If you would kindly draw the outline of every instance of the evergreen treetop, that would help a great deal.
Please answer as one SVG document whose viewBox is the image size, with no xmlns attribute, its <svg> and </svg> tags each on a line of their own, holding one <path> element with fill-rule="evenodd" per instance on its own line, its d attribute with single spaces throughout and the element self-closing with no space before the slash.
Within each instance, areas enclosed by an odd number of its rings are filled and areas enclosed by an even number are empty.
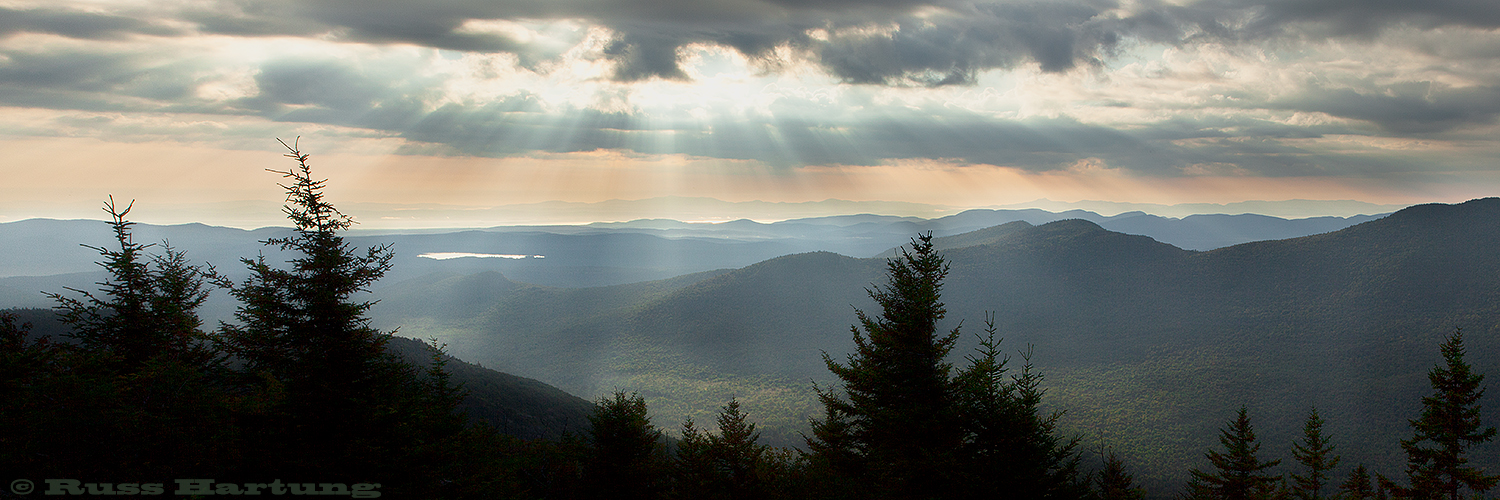
<svg viewBox="0 0 1500 500">
<path fill-rule="evenodd" d="M 134 240 L 131 229 L 134 224 L 126 218 L 133 206 L 133 202 L 120 209 L 111 196 L 103 208 L 109 214 L 117 248 L 85 246 L 99 252 L 103 260 L 97 263 L 108 272 L 109 278 L 100 284 L 100 296 L 85 290 L 68 289 L 82 295 L 82 299 L 51 293 L 46 294 L 58 302 L 62 320 L 71 326 L 70 336 L 79 340 L 82 347 L 116 355 L 127 369 L 137 368 L 151 359 L 161 357 L 193 364 L 209 363 L 215 358 L 196 312 L 209 295 L 205 281 L 217 278 L 212 267 L 190 265 L 184 254 L 164 242 L 162 255 L 150 255 L 146 250 L 155 244 L 140 244 Z"/>
<path fill-rule="evenodd" d="M 940 491 L 953 469 L 952 453 L 963 441 L 957 423 L 955 388 L 951 380 L 952 365 L 945 360 L 959 334 L 958 329 L 939 335 L 936 324 L 947 313 L 940 299 L 942 281 L 950 268 L 935 250 L 930 232 L 912 240 L 912 250 L 902 249 L 900 257 L 887 260 L 888 283 L 867 291 L 883 311 L 874 317 L 856 309 L 859 325 L 850 327 L 857 347 L 844 365 L 823 354 L 827 368 L 842 380 L 844 397 L 819 389 L 819 398 L 825 405 L 826 419 L 812 423 L 814 434 L 808 446 L 833 461 L 854 484 L 871 488 L 871 493 L 896 498 L 919 498 Z"/>
<path fill-rule="evenodd" d="M 1322 430 L 1324 422 L 1315 407 L 1310 411 L 1304 426 L 1304 435 L 1301 441 L 1293 444 L 1293 456 L 1306 470 L 1305 474 L 1292 473 L 1293 491 L 1298 498 L 1304 500 L 1319 500 L 1323 498 L 1322 491 L 1328 480 L 1328 472 L 1337 466 L 1341 458 L 1333 453 L 1334 447 Z"/>
<path fill-rule="evenodd" d="M 1208 472 L 1197 469 L 1190 470 L 1191 478 L 1189 485 L 1191 496 L 1195 498 L 1209 498 L 1223 500 L 1248 500 L 1268 497 L 1280 481 L 1280 475 L 1270 474 L 1267 470 L 1279 464 L 1281 460 L 1262 461 L 1256 456 L 1261 446 L 1256 437 L 1246 408 L 1242 406 L 1238 411 L 1236 419 L 1226 428 L 1221 429 L 1220 442 L 1224 448 L 1223 452 L 1210 450 L 1205 454 L 1214 469 Z"/>
<path fill-rule="evenodd" d="M 263 255 L 256 259 L 243 259 L 252 276 L 240 285 L 223 280 L 219 282 L 243 303 L 236 315 L 242 325 L 224 325 L 228 349 L 246 362 L 252 371 L 262 370 L 288 383 L 302 382 L 323 388 L 308 394 L 318 400 L 366 396 L 361 388 L 368 388 L 378 371 L 391 368 L 392 361 L 382 350 L 389 335 L 370 327 L 364 314 L 374 303 L 349 300 L 355 294 L 366 290 L 390 269 L 393 255 L 389 245 L 372 247 L 359 254 L 344 242 L 340 232 L 349 228 L 354 221 L 325 201 L 322 192 L 327 180 L 314 180 L 306 153 L 282 142 L 298 167 L 284 171 L 267 169 L 292 181 L 280 186 L 287 191 L 287 204 L 283 209 L 295 226 L 294 236 L 268 239 L 264 243 L 296 254 L 287 267 L 270 265 Z"/>
<path fill-rule="evenodd" d="M 1395 488 L 1400 495 L 1416 498 L 1443 498 L 1457 500 L 1463 487 L 1482 492 L 1494 487 L 1500 480 L 1500 475 L 1486 474 L 1483 469 L 1468 465 L 1467 449 L 1477 444 L 1488 442 L 1496 436 L 1496 428 L 1482 426 L 1480 401 L 1485 391 L 1482 385 L 1484 375 L 1474 373 L 1464 359 L 1465 352 L 1462 330 L 1457 330 L 1439 346 L 1445 363 L 1433 368 L 1428 375 L 1434 394 L 1423 398 L 1424 407 L 1419 418 L 1408 421 L 1415 432 L 1412 438 L 1400 442 L 1408 457 L 1407 475 L 1411 486 Z"/>
<path fill-rule="evenodd" d="M 1350 500 L 1367 500 L 1375 497 L 1375 489 L 1372 483 L 1372 477 L 1363 463 L 1354 468 L 1350 473 L 1344 482 L 1340 484 L 1339 490 L 1343 498 Z"/>
<path fill-rule="evenodd" d="M 594 413 L 589 417 L 593 456 L 589 458 L 584 470 L 589 489 L 594 498 L 644 499 L 657 497 L 665 487 L 659 482 L 666 467 L 666 450 L 662 432 L 651 423 L 644 398 L 634 393 L 628 395 L 621 391 L 616 391 L 610 396 L 597 400 Z"/>
</svg>

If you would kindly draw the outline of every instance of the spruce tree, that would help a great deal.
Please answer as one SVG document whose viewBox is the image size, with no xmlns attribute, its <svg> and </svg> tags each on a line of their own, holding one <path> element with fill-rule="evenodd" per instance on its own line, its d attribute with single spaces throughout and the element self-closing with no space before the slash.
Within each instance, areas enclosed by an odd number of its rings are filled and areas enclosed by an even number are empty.
<svg viewBox="0 0 1500 500">
<path fill-rule="evenodd" d="M 969 495 L 987 496 L 1006 495 L 1027 498 L 1075 498 L 1087 496 L 1089 484 L 1079 479 L 1079 438 L 1065 439 L 1057 434 L 1057 423 L 1064 413 L 1060 410 L 1045 414 L 1040 405 L 1045 392 L 1041 385 L 1043 377 L 1034 367 L 1030 349 L 1020 353 L 1024 362 L 1019 374 L 1006 377 L 1008 357 L 1001 355 L 993 315 L 986 315 L 986 336 L 981 338 L 976 354 L 968 357 L 969 365 L 956 375 L 964 442 L 959 467 L 963 487 Z"/>
<path fill-rule="evenodd" d="M 212 474 L 227 466 L 219 457 L 235 453 L 228 415 L 230 400 L 222 384 L 225 373 L 222 356 L 213 348 L 196 312 L 208 296 L 207 281 L 215 276 L 211 267 L 189 264 L 184 253 L 163 242 L 161 255 L 147 252 L 152 246 L 135 242 L 128 216 L 134 203 L 119 208 L 111 197 L 103 209 L 111 218 L 114 246 L 90 247 L 101 255 L 100 265 L 109 275 L 96 292 L 69 289 L 82 297 L 47 294 L 59 302 L 60 319 L 70 327 L 68 335 L 78 340 L 77 344 L 59 344 L 45 350 L 48 364 L 35 366 L 26 385 L 40 389 L 48 403 L 28 409 L 32 439 L 58 447 L 47 453 L 54 474 L 70 469 L 74 475 L 87 471 L 105 471 L 113 477 L 150 475 L 156 477 Z"/>
<path fill-rule="evenodd" d="M 373 302 L 354 300 L 389 270 L 393 254 L 388 244 L 356 251 L 341 235 L 355 222 L 323 198 L 326 181 L 313 178 L 308 155 L 283 142 L 296 166 L 285 171 L 269 170 L 287 179 L 285 213 L 294 226 L 292 235 L 263 241 L 293 256 L 285 264 L 272 264 L 263 256 L 243 260 L 251 275 L 241 283 L 219 280 L 242 305 L 235 314 L 240 323 L 221 326 L 224 347 L 243 364 L 244 390 L 254 397 L 241 417 L 247 441 L 257 443 L 243 455 L 245 476 L 347 482 L 377 482 L 387 485 L 381 490 L 392 495 L 428 495 L 442 480 L 430 474 L 437 464 L 409 465 L 434 454 L 430 443 L 448 440 L 458 429 L 448 417 L 458 399 L 440 378 L 423 382 L 416 369 L 385 349 L 391 334 L 372 328 L 365 314 Z"/>
<path fill-rule="evenodd" d="M 1479 492 L 1487 491 L 1500 481 L 1500 475 L 1486 474 L 1483 469 L 1468 465 L 1467 448 L 1492 440 L 1497 432 L 1495 428 L 1482 426 L 1480 400 L 1484 393 L 1482 374 L 1475 374 L 1464 360 L 1465 349 L 1461 330 L 1456 330 L 1440 347 L 1445 365 L 1435 367 L 1428 373 L 1434 394 L 1423 398 L 1424 408 L 1419 418 L 1409 421 L 1415 433 L 1412 438 L 1400 442 L 1408 457 L 1407 475 L 1410 487 L 1395 487 L 1399 496 L 1457 500 L 1462 489 L 1467 488 Z"/>
<path fill-rule="evenodd" d="M 1376 494 L 1375 489 L 1372 483 L 1372 477 L 1363 463 L 1354 468 L 1344 482 L 1340 484 L 1339 488 L 1343 498 L 1349 500 L 1366 500 L 1374 498 Z"/>
<path fill-rule="evenodd" d="M 952 365 L 945 360 L 959 333 L 957 329 L 941 335 L 936 326 L 947 312 L 939 298 L 943 280 L 949 269 L 943 258 L 934 250 L 931 232 L 912 240 L 912 250 L 902 249 L 900 257 L 888 260 L 888 285 L 867 290 L 883 311 L 876 317 L 856 310 L 859 325 L 850 327 L 857 348 L 843 364 L 824 354 L 825 365 L 843 382 L 843 395 L 819 389 L 819 397 L 825 408 L 825 419 L 811 422 L 814 434 L 808 441 L 810 449 L 850 489 L 849 495 L 911 499 L 943 496 L 955 467 L 953 453 L 963 444 L 958 424 L 955 391 L 951 378 Z"/>
<path fill-rule="evenodd" d="M 1125 470 L 1124 463 L 1113 450 L 1101 451 L 1104 461 L 1104 465 L 1099 474 L 1096 485 L 1099 500 L 1144 500 L 1146 496 L 1145 490 L 1134 484 L 1134 476 Z"/>
<path fill-rule="evenodd" d="M 769 447 L 758 443 L 760 435 L 755 428 L 755 424 L 747 421 L 737 399 L 732 399 L 722 410 L 717 419 L 719 434 L 708 437 L 719 469 L 725 480 L 730 499 L 757 499 L 765 497 L 765 483 L 761 476 Z"/>
<path fill-rule="evenodd" d="M 1290 474 L 1294 483 L 1293 492 L 1300 500 L 1321 500 L 1323 487 L 1328 483 L 1328 472 L 1339 465 L 1340 457 L 1333 455 L 1334 448 L 1322 431 L 1324 422 L 1315 407 L 1310 411 L 1304 426 L 1304 435 L 1302 441 L 1294 444 L 1292 454 L 1297 461 L 1307 469 L 1305 474 Z"/>
<path fill-rule="evenodd" d="M 1207 472 L 1195 468 L 1190 471 L 1192 477 L 1189 484 L 1191 497 L 1224 500 L 1251 500 L 1273 496 L 1281 476 L 1270 474 L 1266 470 L 1279 464 L 1280 460 L 1263 462 L 1256 455 L 1261 445 L 1257 440 L 1246 409 L 1243 405 L 1238 412 L 1236 420 L 1221 430 L 1220 442 L 1225 452 L 1210 451 L 1205 454 L 1213 467 L 1213 471 Z"/>
<path fill-rule="evenodd" d="M 665 490 L 666 450 L 662 432 L 650 422 L 645 398 L 633 393 L 628 395 L 621 391 L 617 391 L 610 396 L 597 400 L 594 413 L 589 417 L 592 454 L 583 470 L 588 492 L 592 498 L 644 499 L 657 497 Z"/>
<path fill-rule="evenodd" d="M 709 434 L 697 429 L 690 419 L 683 424 L 683 439 L 678 444 L 676 466 L 679 497 L 705 499 L 762 499 L 768 496 L 767 476 L 774 464 L 769 463 L 769 446 L 758 443 L 759 437 L 754 424 L 748 422 L 737 400 L 732 399 L 722 410 L 717 418 L 718 435 Z"/>
<path fill-rule="evenodd" d="M 215 358 L 196 312 L 209 295 L 206 282 L 217 277 L 212 268 L 189 264 L 184 254 L 164 243 L 164 254 L 151 255 L 146 252 L 153 245 L 137 243 L 132 234 L 133 223 L 126 218 L 133 207 L 133 202 L 121 209 L 110 197 L 103 210 L 110 215 L 116 247 L 87 247 L 99 252 L 102 259 L 98 264 L 108 272 L 108 280 L 99 283 L 99 294 L 82 290 L 68 289 L 81 295 L 81 299 L 54 293 L 47 294 L 58 302 L 62 320 L 71 327 L 70 336 L 77 339 L 83 348 L 107 353 L 117 357 L 123 368 L 133 371 L 153 358 L 168 358 L 195 365 L 210 363 Z"/>
<path fill-rule="evenodd" d="M 707 499 L 720 497 L 718 491 L 724 482 L 716 463 L 713 450 L 707 433 L 697 428 L 692 419 L 687 419 L 682 425 L 682 437 L 678 443 L 672 467 L 675 498 L 690 499 Z"/>
</svg>

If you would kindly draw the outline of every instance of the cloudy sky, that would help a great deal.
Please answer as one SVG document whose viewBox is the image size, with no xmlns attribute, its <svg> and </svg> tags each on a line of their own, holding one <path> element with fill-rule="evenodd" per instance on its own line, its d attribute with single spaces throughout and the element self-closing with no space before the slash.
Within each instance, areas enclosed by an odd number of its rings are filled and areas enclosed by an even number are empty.
<svg viewBox="0 0 1500 500">
<path fill-rule="evenodd" d="M 255 225 L 229 213 L 280 201 L 275 175 L 263 169 L 288 167 L 276 138 L 300 139 L 336 203 L 423 216 L 521 205 L 539 214 L 559 204 L 674 197 L 794 203 L 831 199 L 900 202 L 883 206 L 997 207 L 1041 198 L 1167 204 L 1303 199 L 1399 204 L 1458 201 L 1500 193 L 1500 6 L 1490 0 L 534 0 L 0 0 L 0 222 L 36 216 L 92 217 L 105 196 L 137 200 L 137 216 L 148 222 L 203 221 Z"/>
</svg>

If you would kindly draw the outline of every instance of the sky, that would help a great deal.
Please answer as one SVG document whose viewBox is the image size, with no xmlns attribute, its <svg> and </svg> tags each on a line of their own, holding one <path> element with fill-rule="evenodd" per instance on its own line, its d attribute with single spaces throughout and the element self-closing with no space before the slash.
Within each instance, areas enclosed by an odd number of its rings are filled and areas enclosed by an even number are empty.
<svg viewBox="0 0 1500 500">
<path fill-rule="evenodd" d="M 169 223 L 195 221 L 249 227 L 276 223 L 281 195 L 275 170 L 291 167 L 279 138 L 311 155 L 315 174 L 329 179 L 328 199 L 370 227 L 618 220 L 642 215 L 709 220 L 835 210 L 884 211 L 897 215 L 945 214 L 962 208 L 1020 206 L 1034 199 L 1132 204 L 1230 204 L 1252 200 L 1353 200 L 1380 205 L 1465 201 L 1500 191 L 1500 5 L 1491 0 L 550 0 L 0 0 L 0 223 L 32 217 L 97 217 L 106 197 L 136 201 L 136 221 Z M 621 200 L 654 206 L 645 212 L 612 212 Z"/>
</svg>

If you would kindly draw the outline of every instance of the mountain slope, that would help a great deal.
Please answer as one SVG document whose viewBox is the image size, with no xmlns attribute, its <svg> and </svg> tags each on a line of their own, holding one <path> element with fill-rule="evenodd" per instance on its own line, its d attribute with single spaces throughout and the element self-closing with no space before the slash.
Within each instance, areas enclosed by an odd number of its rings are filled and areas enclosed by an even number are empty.
<svg viewBox="0 0 1500 500">
<path fill-rule="evenodd" d="M 964 324 L 965 339 L 953 356 L 961 363 L 987 310 L 994 312 L 1008 350 L 1035 345 L 1035 360 L 1048 377 L 1050 401 L 1070 412 L 1065 424 L 1120 448 L 1144 469 L 1143 478 L 1160 487 L 1174 488 L 1214 443 L 1218 428 L 1240 404 L 1249 406 L 1270 452 L 1282 455 L 1298 431 L 1307 407 L 1319 407 L 1348 462 L 1364 462 L 1389 475 L 1400 472 L 1399 438 L 1410 436 L 1405 421 L 1416 414 L 1441 337 L 1461 325 L 1470 343 L 1471 364 L 1483 373 L 1500 373 L 1500 256 L 1500 199 L 1484 199 L 1458 205 L 1424 205 L 1332 233 L 1278 241 L 1255 242 L 1208 252 L 1191 252 L 1144 237 L 1113 232 L 1085 220 L 1064 220 L 1033 227 L 1012 226 L 945 252 L 952 267 L 943 295 L 949 310 L 944 329 Z M 848 351 L 853 308 L 872 310 L 863 288 L 883 283 L 884 261 L 815 253 L 777 258 L 660 293 L 620 296 L 608 307 L 589 307 L 584 295 L 540 293 L 503 299 L 489 312 L 458 322 L 429 322 L 430 331 L 463 339 L 454 353 L 591 396 L 616 388 L 642 390 L 666 426 L 685 417 L 699 418 L 736 395 L 755 417 L 795 444 L 795 428 L 818 408 L 811 402 L 813 381 L 829 382 L 821 353 L 838 358 Z"/>
<path fill-rule="evenodd" d="M 500 372 L 447 356 L 446 367 L 453 383 L 461 386 L 468 394 L 458 407 L 473 420 L 486 422 L 502 433 L 525 439 L 556 439 L 568 432 L 579 436 L 589 428 L 588 416 L 593 412 L 593 403 L 536 380 Z M 31 340 L 47 336 L 51 342 L 70 342 L 69 329 L 52 309 L 11 309 L 3 311 L 16 315 L 18 324 L 29 324 Z M 409 338 L 393 337 L 386 348 L 417 368 L 426 369 L 432 362 L 429 347 L 423 342 Z"/>
</svg>

